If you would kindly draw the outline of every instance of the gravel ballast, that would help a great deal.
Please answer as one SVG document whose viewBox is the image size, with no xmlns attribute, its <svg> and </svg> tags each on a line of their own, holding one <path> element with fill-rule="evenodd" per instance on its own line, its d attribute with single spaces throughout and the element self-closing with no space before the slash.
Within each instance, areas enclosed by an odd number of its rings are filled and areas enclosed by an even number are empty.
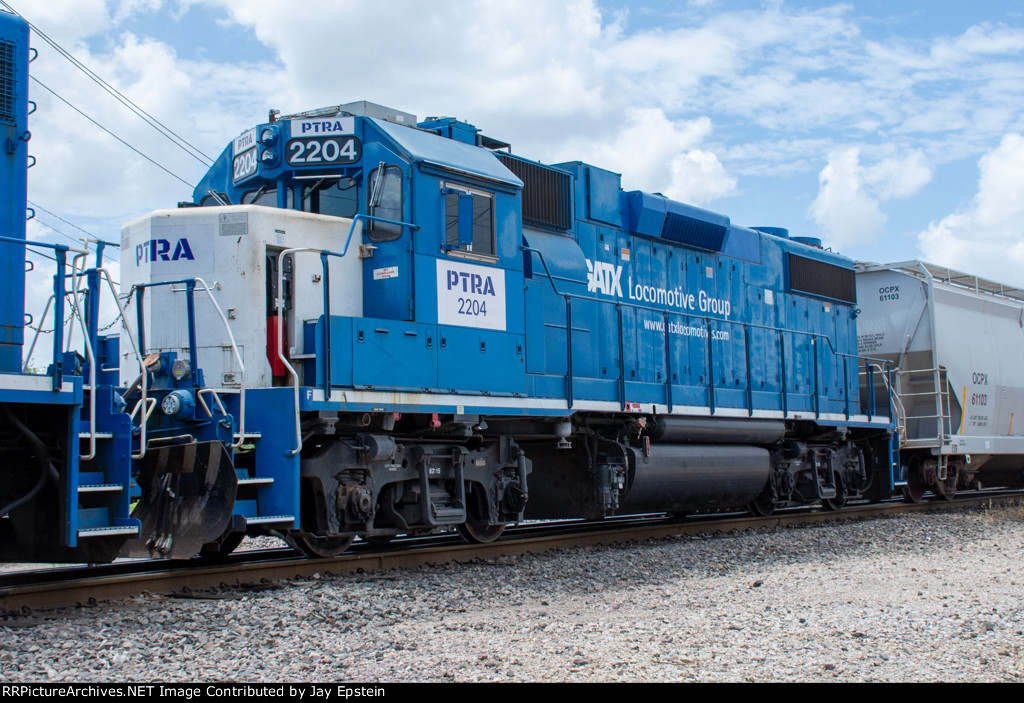
<svg viewBox="0 0 1024 703">
<path fill-rule="evenodd" d="M 116 603 L 0 619 L 0 679 L 9 682 L 66 681 L 584 681 L 1024 681 L 1024 507 L 924 514 L 577 549 L 471 563 L 295 581 L 267 591 L 227 593 L 215 600 L 139 597 Z"/>
</svg>

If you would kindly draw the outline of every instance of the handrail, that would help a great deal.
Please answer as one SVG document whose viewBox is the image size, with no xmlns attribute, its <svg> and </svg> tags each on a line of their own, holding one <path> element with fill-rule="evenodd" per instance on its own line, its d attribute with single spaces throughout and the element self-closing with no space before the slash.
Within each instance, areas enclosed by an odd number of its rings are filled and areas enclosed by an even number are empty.
<svg viewBox="0 0 1024 703">
<path fill-rule="evenodd" d="M 145 404 L 147 400 L 148 384 L 148 375 L 138 342 L 128 321 L 127 312 L 127 299 L 122 306 L 119 296 L 115 290 L 109 272 L 103 267 L 99 267 L 97 271 L 100 278 L 105 279 L 113 299 L 119 310 L 118 316 L 114 321 L 121 320 L 122 326 L 128 337 L 140 368 L 140 399 L 139 404 Z M 138 459 L 144 458 L 146 451 L 146 427 L 144 421 L 140 427 L 140 450 L 138 454 L 133 453 L 131 458 Z"/>
<path fill-rule="evenodd" d="M 83 311 L 81 301 L 86 292 L 82 287 L 82 280 L 90 274 L 85 265 L 86 251 L 55 245 L 28 242 L 48 248 L 76 253 L 71 262 L 71 291 L 64 291 L 62 298 L 69 298 L 74 317 L 78 318 L 83 337 L 83 346 L 89 366 L 89 381 L 82 389 L 89 391 L 89 450 L 80 456 L 80 461 L 89 461 L 95 457 L 98 433 L 96 423 L 96 401 L 95 397 L 97 365 L 91 327 L 98 325 L 98 319 L 92 319 L 93 315 L 86 315 Z M 142 360 L 134 341 L 134 336 L 125 316 L 126 306 L 122 307 L 109 273 L 103 266 L 90 270 L 96 272 L 97 280 L 104 278 L 119 312 L 113 323 L 120 319 L 131 340 L 142 371 L 143 367 Z M 27 352 L 22 372 L 27 372 L 43 326 L 52 306 L 55 310 L 62 309 L 63 305 L 54 305 L 56 295 L 51 295 L 48 299 L 35 334 Z M 72 337 L 70 329 L 67 338 L 67 344 L 70 351 Z M 143 400 L 145 397 L 145 381 L 143 377 Z M 55 311 L 55 330 L 58 323 Z M 132 458 L 141 458 L 144 454 L 136 455 Z M 59 324 L 63 331 L 63 321 Z M 99 295 L 98 288 L 94 294 Z"/>
<path fill-rule="evenodd" d="M 880 364 L 871 362 L 865 365 L 865 368 L 877 368 L 880 374 L 883 386 L 886 388 L 890 402 L 890 407 L 895 406 L 896 412 L 897 429 L 900 430 L 901 441 L 905 440 L 906 428 L 905 422 L 906 414 L 905 407 L 902 402 L 900 394 L 894 393 L 889 375 L 886 370 L 882 368 Z"/>
<path fill-rule="evenodd" d="M 298 374 L 284 354 L 283 324 L 282 324 L 284 309 L 284 296 L 280 295 L 284 284 L 283 260 L 286 255 L 305 252 L 314 253 L 320 253 L 321 249 L 307 248 L 294 248 L 281 251 L 278 255 L 278 283 L 277 290 L 279 295 L 275 296 L 276 311 L 279 322 L 277 326 L 278 335 L 277 344 L 278 357 L 287 370 L 292 380 L 295 407 L 293 414 L 295 422 L 296 440 L 296 447 L 285 454 L 289 457 L 294 456 L 301 452 L 302 445 L 301 422 L 299 410 L 300 400 Z M 329 335 L 329 317 L 325 325 L 325 335 Z M 331 360 L 324 358 L 324 364 L 328 365 Z M 328 286 L 328 281 L 324 281 L 325 290 Z M 346 240 L 346 251 L 348 244 Z"/>
<path fill-rule="evenodd" d="M 201 283 L 216 311 L 221 319 L 228 334 L 232 351 L 239 366 L 241 376 L 239 394 L 239 440 L 231 445 L 232 449 L 240 448 L 246 439 L 245 426 L 245 370 L 243 360 L 237 346 L 236 341 L 226 317 L 214 297 L 211 289 L 204 279 L 196 277 L 194 282 Z"/>
<path fill-rule="evenodd" d="M 355 230 L 356 224 L 361 221 L 368 222 L 379 222 L 387 224 L 392 224 L 416 230 L 420 229 L 420 226 L 413 223 L 409 223 L 380 217 L 362 214 L 353 215 L 349 231 L 347 235 L 344 247 L 341 253 L 336 255 L 342 257 L 346 254 Z"/>
<path fill-rule="evenodd" d="M 789 329 L 672 310 L 651 306 L 560 291 L 541 250 L 523 245 L 520 250 L 537 255 L 553 292 L 566 300 L 567 380 L 567 400 L 571 408 L 574 399 L 572 389 L 572 298 L 607 304 L 615 303 L 620 311 L 624 307 L 658 313 L 665 321 L 671 316 L 703 321 L 708 349 L 708 384 L 712 413 L 715 406 L 714 365 L 712 324 L 739 326 L 744 332 L 745 347 L 749 356 L 749 330 L 764 330 L 777 335 L 781 351 L 780 364 L 782 368 L 784 412 L 788 412 L 786 405 L 785 356 L 785 334 L 808 340 L 814 368 L 814 381 L 813 400 L 815 417 L 822 414 L 819 406 L 820 370 L 819 347 L 826 348 L 834 360 L 842 360 L 843 376 L 843 401 L 847 417 L 850 409 L 849 373 L 848 360 L 857 360 L 858 375 L 862 363 L 882 369 L 882 363 L 888 368 L 890 364 L 887 360 L 841 352 L 828 335 L 814 331 Z M 378 220 L 404 226 L 416 227 L 410 224 L 358 214 L 353 220 L 343 249 L 340 253 L 318 248 L 290 248 L 278 253 L 278 291 L 283 290 L 283 261 L 285 256 L 297 253 L 320 253 L 324 273 L 324 314 L 325 318 L 321 354 L 324 371 L 323 385 L 326 399 L 330 399 L 330 341 L 329 258 L 346 256 L 358 220 Z M 298 372 L 285 356 L 283 325 L 278 327 L 278 358 L 287 370 L 292 382 L 296 409 L 299 405 L 299 385 Z M 295 419 L 295 448 L 286 453 L 289 457 L 298 454 L 302 447 L 301 420 L 296 412 Z M 276 298 L 277 317 L 283 318 L 284 298 L 279 294 Z M 671 372 L 666 377 L 667 395 L 666 401 L 671 408 Z M 752 405 L 750 371 L 748 362 L 747 381 L 748 405 Z M 891 399 L 893 395 L 891 385 L 886 382 L 885 387 Z M 667 323 L 664 332 L 668 340 L 670 334 Z M 625 380 L 620 369 L 620 384 Z M 625 403 L 624 388 L 621 400 Z"/>
<path fill-rule="evenodd" d="M 23 366 L 23 373 L 28 373 L 30 362 L 47 316 L 48 316 L 50 308 L 54 301 L 55 296 L 51 294 L 48 299 L 43 313 L 40 318 L 39 325 L 35 330 L 32 341 L 27 352 Z"/>
<path fill-rule="evenodd" d="M 874 364 L 880 369 L 883 364 L 888 368 L 892 364 L 888 360 L 842 352 L 837 349 L 831 338 L 821 332 L 788 329 L 697 314 L 630 302 L 617 298 L 613 301 L 604 298 L 559 290 L 542 251 L 522 244 L 519 250 L 537 255 L 544 270 L 544 274 L 553 292 L 568 301 L 572 298 L 605 304 L 615 304 L 619 311 L 619 328 L 622 326 L 621 311 L 623 307 L 652 312 L 662 316 L 665 326 L 664 335 L 669 339 L 668 320 L 672 315 L 703 324 L 708 347 L 709 365 L 708 387 L 710 396 L 709 405 L 714 413 L 713 353 L 711 349 L 711 323 L 737 326 L 744 330 L 745 345 L 749 348 L 749 330 L 764 330 L 777 335 L 780 347 L 780 363 L 782 375 L 782 389 L 783 411 L 788 413 L 787 384 L 785 376 L 785 343 L 782 335 L 789 334 L 810 339 L 810 344 L 815 350 L 818 346 L 818 340 L 822 340 L 834 359 L 842 359 L 844 370 L 844 404 L 849 415 L 850 401 L 846 375 L 848 371 L 847 360 L 856 360 L 858 370 L 862 361 L 868 364 Z M 815 390 L 814 394 L 815 416 L 821 416 L 817 408 L 819 362 L 817 350 L 813 352 Z M 571 355 L 571 326 L 566 324 L 567 354 Z M 620 370 L 620 392 L 623 396 L 620 400 L 625 403 L 622 368 Z M 666 403 L 672 407 L 669 373 Z M 886 383 L 886 389 L 890 397 L 894 397 L 891 387 Z M 571 408 L 573 400 L 570 392 L 567 400 Z M 620 352 L 620 367 L 623 360 Z M 748 386 L 750 381 L 748 368 Z"/>
<path fill-rule="evenodd" d="M 89 368 L 89 451 L 79 456 L 81 461 L 90 461 L 96 456 L 96 361 L 92 341 L 92 337 L 86 323 L 86 315 L 80 306 L 80 285 L 84 270 L 86 254 L 77 254 L 72 261 L 72 301 L 74 313 L 79 320 L 83 336 L 83 346 L 85 350 Z M 89 319 L 89 325 L 98 324 L 97 320 Z M 70 348 L 72 335 L 68 334 L 68 344 Z M 77 271 L 79 262 L 82 266 L 82 272 Z"/>
<path fill-rule="evenodd" d="M 421 227 L 415 224 L 362 214 L 356 214 L 353 218 L 341 253 L 324 249 L 304 247 L 285 249 L 278 253 L 278 294 L 275 301 L 276 314 L 280 321 L 284 319 L 284 296 L 279 294 L 284 290 L 284 274 L 283 261 L 285 256 L 297 253 L 316 253 L 320 255 L 323 274 L 323 312 L 325 320 L 323 357 L 325 398 L 330 398 L 330 288 L 329 257 L 343 258 L 347 253 L 358 222 L 382 222 L 417 230 Z M 298 411 L 300 403 L 298 373 L 285 356 L 283 333 L 284 325 L 278 323 L 278 358 L 285 367 L 292 380 L 295 406 L 295 422 L 296 444 L 295 448 L 285 453 L 288 457 L 294 456 L 300 452 L 303 444 L 301 430 L 301 419 Z"/>
<path fill-rule="evenodd" d="M 196 396 L 197 400 L 204 410 L 209 418 L 213 419 L 213 414 L 203 398 L 203 394 L 211 394 L 215 401 L 221 414 L 226 416 L 228 414 L 226 408 L 220 398 L 217 389 L 209 388 L 199 390 Z"/>
<path fill-rule="evenodd" d="M 223 323 L 228 335 L 232 351 L 241 371 L 239 434 L 239 440 L 230 445 L 232 449 L 237 449 L 243 444 L 246 437 L 244 430 L 245 390 L 245 373 L 244 364 L 235 339 L 227 319 L 216 300 L 210 287 L 201 277 L 135 284 L 132 291 L 138 291 L 136 302 L 140 327 L 139 332 L 139 342 L 135 350 L 141 359 L 144 342 L 144 329 L 142 325 L 142 304 L 143 292 L 147 288 L 184 284 L 186 288 L 188 316 L 190 365 L 193 375 L 198 369 L 198 356 L 194 302 L 194 292 L 197 285 L 205 292 Z M 141 449 L 145 453 L 145 443 Z M 143 380 L 147 374 L 143 371 Z"/>
<path fill-rule="evenodd" d="M 940 365 L 932 368 L 897 369 L 896 374 L 901 390 L 899 401 L 902 408 L 902 401 L 910 398 L 933 399 L 935 414 L 907 415 L 905 420 L 934 421 L 936 429 L 935 437 L 908 437 L 905 432 L 902 441 L 920 441 L 935 440 L 945 443 L 951 434 L 959 434 L 959 428 L 953 429 L 951 422 L 951 407 L 948 388 L 948 370 Z M 933 388 L 912 392 L 903 388 L 903 379 L 915 375 L 928 378 Z M 966 408 L 961 407 L 961 424 L 966 413 Z"/>
<path fill-rule="evenodd" d="M 88 250 L 83 250 L 59 244 L 53 244 L 3 236 L 0 236 L 0 242 L 4 242 L 53 250 L 55 255 L 57 272 L 54 278 L 53 294 L 55 303 L 55 321 L 52 366 L 52 390 L 57 393 L 61 390 L 63 383 L 63 369 L 62 356 L 63 340 L 65 280 L 64 268 L 66 264 L 66 256 L 69 251 L 78 254 L 87 254 Z"/>
</svg>

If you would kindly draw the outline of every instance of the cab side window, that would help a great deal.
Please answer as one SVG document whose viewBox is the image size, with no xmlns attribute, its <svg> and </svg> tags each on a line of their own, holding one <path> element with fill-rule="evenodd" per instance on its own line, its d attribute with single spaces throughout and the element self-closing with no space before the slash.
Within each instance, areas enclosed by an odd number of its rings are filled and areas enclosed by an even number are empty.
<svg viewBox="0 0 1024 703">
<path fill-rule="evenodd" d="M 495 256 L 493 198 L 491 194 L 450 184 L 445 184 L 444 192 L 445 202 L 445 242 L 448 249 L 455 249 L 480 255 Z M 467 226 L 472 228 L 472 243 L 459 245 L 459 228 Z M 468 198 L 472 201 L 471 216 L 469 208 L 464 205 Z M 463 222 L 467 217 L 471 218 L 469 224 Z"/>
<path fill-rule="evenodd" d="M 402 172 L 398 166 L 382 166 L 371 171 L 368 181 L 368 206 L 367 211 L 370 216 L 401 222 L 403 218 Z M 370 240 L 376 242 L 389 241 L 400 238 L 403 229 L 401 225 L 375 221 L 370 221 L 367 228 L 367 234 Z"/>
</svg>

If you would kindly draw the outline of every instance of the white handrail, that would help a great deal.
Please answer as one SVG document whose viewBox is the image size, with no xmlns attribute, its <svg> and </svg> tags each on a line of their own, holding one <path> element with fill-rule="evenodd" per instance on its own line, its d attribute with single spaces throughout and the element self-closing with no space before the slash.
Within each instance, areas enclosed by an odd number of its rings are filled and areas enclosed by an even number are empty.
<svg viewBox="0 0 1024 703">
<path fill-rule="evenodd" d="M 303 252 L 322 253 L 322 249 L 310 248 L 294 248 L 281 251 L 278 256 L 278 283 L 277 290 L 279 295 L 275 296 L 276 310 L 279 321 L 278 326 L 278 357 L 287 369 L 293 382 L 295 409 L 294 415 L 295 419 L 296 447 L 286 455 L 294 456 L 300 452 L 302 447 L 301 420 L 299 411 L 300 399 L 298 375 L 296 371 L 284 355 L 283 324 L 284 298 L 280 294 L 283 289 L 284 281 L 283 260 L 286 255 Z M 325 328 L 325 333 L 329 335 L 329 320 Z M 329 359 L 324 359 L 325 364 L 331 363 Z"/>
<path fill-rule="evenodd" d="M 50 308 L 55 299 L 55 295 L 50 295 L 39 322 L 34 335 L 23 365 L 23 373 L 28 373 L 31 359 L 32 356 L 46 318 L 49 313 Z"/>
<path fill-rule="evenodd" d="M 122 326 L 127 334 L 140 368 L 140 390 L 141 394 L 139 404 L 136 405 L 136 409 L 147 401 L 148 381 L 148 375 L 135 334 L 128 322 L 127 309 L 127 301 L 122 305 L 114 287 L 108 271 L 102 267 L 98 269 L 100 276 L 106 280 L 114 300 L 118 307 Z M 140 426 L 140 450 L 138 454 L 132 454 L 132 458 L 137 459 L 144 458 L 146 451 L 146 423 L 152 411 L 144 414 Z M 134 419 L 135 409 L 130 416 Z"/>
<path fill-rule="evenodd" d="M 72 302 L 74 313 L 78 318 L 83 336 L 83 344 L 89 366 L 89 384 L 87 388 L 89 392 L 89 451 L 85 454 L 80 454 L 80 461 L 90 461 L 96 456 L 96 359 L 89 332 L 86 325 L 85 315 L 80 304 L 80 289 L 82 274 L 77 268 L 77 263 L 81 261 L 84 269 L 84 259 L 87 254 L 77 254 L 72 261 Z M 67 342 L 70 350 L 71 336 L 69 333 Z"/>
<path fill-rule="evenodd" d="M 195 282 L 202 285 L 215 309 L 222 321 L 228 334 L 232 350 L 241 372 L 239 411 L 240 416 L 239 423 L 239 440 L 231 445 L 232 449 L 240 448 L 246 439 L 245 428 L 245 370 L 243 361 L 227 319 L 214 297 L 211 289 L 202 278 L 196 277 Z"/>
</svg>

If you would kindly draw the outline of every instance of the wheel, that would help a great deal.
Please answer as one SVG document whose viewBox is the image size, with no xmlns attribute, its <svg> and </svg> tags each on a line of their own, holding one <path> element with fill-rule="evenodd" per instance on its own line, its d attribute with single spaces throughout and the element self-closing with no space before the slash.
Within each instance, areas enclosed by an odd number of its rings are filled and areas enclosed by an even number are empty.
<svg viewBox="0 0 1024 703">
<path fill-rule="evenodd" d="M 467 516 L 465 522 L 456 527 L 464 540 L 472 544 L 480 544 L 492 542 L 502 534 L 505 528 L 505 524 L 490 524 L 490 512 L 485 491 L 477 484 L 470 484 L 467 491 Z"/>
<path fill-rule="evenodd" d="M 347 550 L 355 538 L 350 536 L 327 537 L 305 536 L 292 535 L 287 538 L 287 542 L 293 547 L 303 552 L 309 558 L 329 558 L 338 556 Z"/>
<path fill-rule="evenodd" d="M 909 462 L 906 469 L 906 476 L 907 484 L 903 488 L 904 500 L 908 503 L 919 503 L 923 501 L 924 494 L 928 487 L 926 483 L 921 464 L 920 459 L 916 457 L 912 457 Z"/>
<path fill-rule="evenodd" d="M 771 515 L 775 512 L 776 506 L 770 499 L 766 499 L 759 496 L 748 504 L 748 509 L 754 516 L 761 517 L 767 517 Z"/>
<path fill-rule="evenodd" d="M 945 481 L 939 481 L 937 474 L 932 485 L 932 492 L 938 497 L 944 500 L 949 501 L 953 500 L 955 497 L 959 473 L 956 467 L 952 466 L 947 466 L 947 477 Z"/>
<path fill-rule="evenodd" d="M 232 553 L 242 542 L 246 536 L 244 532 L 232 532 L 227 535 L 218 543 L 210 543 L 204 546 L 200 551 L 200 555 L 214 557 L 225 557 Z"/>
<path fill-rule="evenodd" d="M 506 525 L 491 525 L 479 521 L 470 514 L 465 522 L 458 525 L 457 528 L 461 536 L 468 542 L 474 544 L 480 544 L 492 542 L 502 535 Z"/>
<path fill-rule="evenodd" d="M 759 495 L 747 505 L 748 509 L 754 516 L 763 517 L 768 517 L 774 513 L 778 504 L 776 499 L 776 495 L 773 475 L 766 484 L 764 488 Z"/>
<path fill-rule="evenodd" d="M 837 511 L 843 508 L 847 499 L 847 492 L 842 479 L 838 474 L 834 474 L 834 480 L 836 491 L 836 497 L 822 500 L 822 506 L 825 511 Z"/>
</svg>

